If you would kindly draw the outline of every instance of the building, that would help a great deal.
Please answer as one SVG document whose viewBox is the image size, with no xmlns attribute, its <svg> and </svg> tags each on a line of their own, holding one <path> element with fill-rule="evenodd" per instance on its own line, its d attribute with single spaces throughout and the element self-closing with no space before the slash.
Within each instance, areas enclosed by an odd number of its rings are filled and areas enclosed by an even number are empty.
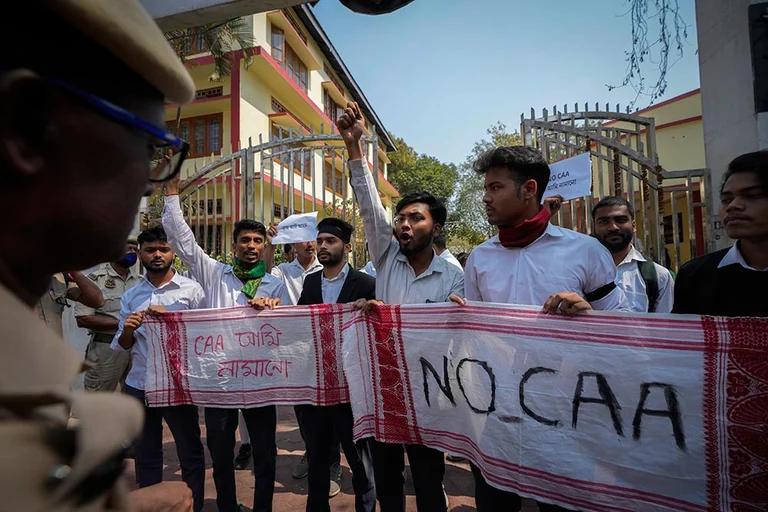
<svg viewBox="0 0 768 512">
<path fill-rule="evenodd" d="M 167 105 L 165 125 L 190 143 L 190 152 L 181 172 L 184 180 L 195 177 L 194 183 L 184 194 L 188 219 L 200 242 L 209 253 L 224 256 L 228 250 L 232 223 L 245 216 L 267 223 L 279 221 L 292 213 L 318 211 L 321 217 L 333 209 L 354 218 L 354 206 L 344 170 L 345 154 L 341 140 L 290 142 L 298 136 L 336 133 L 335 123 L 348 101 L 358 101 L 366 121 L 366 135 L 377 140 L 367 148 L 369 166 L 377 172 L 380 195 L 387 208 L 399 193 L 387 180 L 387 152 L 395 150 L 394 142 L 315 18 L 310 7 L 304 6 L 250 15 L 241 19 L 256 44 L 251 49 L 232 52 L 231 75 L 218 81 L 211 81 L 214 61 L 198 28 L 188 30 L 186 63 L 197 86 L 197 99 L 182 107 L 179 120 L 177 105 Z M 260 145 L 274 146 L 255 153 L 251 164 L 239 150 Z"/>
</svg>

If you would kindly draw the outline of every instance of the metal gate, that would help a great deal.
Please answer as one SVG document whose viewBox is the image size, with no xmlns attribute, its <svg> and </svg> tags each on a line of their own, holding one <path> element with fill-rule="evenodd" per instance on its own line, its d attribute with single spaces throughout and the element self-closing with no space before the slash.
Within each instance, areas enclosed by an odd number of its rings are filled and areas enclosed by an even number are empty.
<svg viewBox="0 0 768 512">
<path fill-rule="evenodd" d="M 295 213 L 319 212 L 319 218 L 330 216 L 342 218 L 355 227 L 354 247 L 349 262 L 356 268 L 363 266 L 367 258 L 364 233 L 356 202 L 346 176 L 347 153 L 340 135 L 321 133 L 297 134 L 286 129 L 284 138 L 265 142 L 259 137 L 259 144 L 254 146 L 249 138 L 249 146 L 229 155 L 221 157 L 198 168 L 194 161 L 184 165 L 180 190 L 180 200 L 185 217 L 200 244 L 209 255 L 221 260 L 227 259 L 230 250 L 233 223 L 244 218 L 258 220 L 267 226 Z M 378 168 L 378 138 L 374 134 L 363 136 L 363 148 L 378 187 L 380 172 Z M 148 222 L 161 218 L 162 197 L 150 198 L 146 218 Z"/>
<path fill-rule="evenodd" d="M 551 163 L 585 152 L 591 153 L 593 180 L 591 196 L 568 201 L 553 220 L 556 224 L 588 234 L 592 233 L 591 209 L 600 198 L 610 195 L 622 196 L 634 206 L 637 227 L 636 244 L 640 250 L 658 262 L 675 269 L 691 258 L 703 255 L 713 249 L 711 231 L 714 215 L 709 169 L 667 171 L 660 165 L 656 149 L 656 131 L 654 119 L 620 111 L 618 104 L 615 112 L 611 112 L 607 104 L 604 110 L 597 105 L 592 111 L 587 104 L 581 111 L 577 104 L 569 114 L 567 105 L 561 110 L 554 106 L 552 115 L 545 108 L 539 118 L 531 108 L 530 119 L 521 114 L 521 131 L 525 145 L 540 149 L 547 162 Z"/>
</svg>

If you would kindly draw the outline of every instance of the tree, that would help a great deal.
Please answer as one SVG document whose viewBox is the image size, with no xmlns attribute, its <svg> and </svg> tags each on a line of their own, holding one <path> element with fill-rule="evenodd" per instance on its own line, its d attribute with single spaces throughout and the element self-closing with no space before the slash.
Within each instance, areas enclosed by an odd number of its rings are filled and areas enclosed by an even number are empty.
<svg viewBox="0 0 768 512">
<path fill-rule="evenodd" d="M 625 4 L 629 4 L 629 9 L 624 15 L 631 15 L 632 50 L 625 52 L 627 67 L 623 81 L 620 85 L 607 85 L 609 91 L 616 88 L 630 86 L 635 90 L 636 96 L 630 107 L 634 105 L 642 95 L 650 98 L 650 105 L 657 99 L 663 96 L 667 87 L 667 71 L 675 62 L 669 63 L 669 55 L 674 49 L 678 60 L 683 56 L 688 26 L 680 15 L 679 0 L 625 0 Z M 652 86 L 648 86 L 645 79 L 647 64 L 655 65 L 658 72 L 657 80 Z M 649 29 L 649 20 L 658 22 L 658 32 Z"/>
<path fill-rule="evenodd" d="M 522 140 L 519 132 L 509 133 L 503 123 L 499 122 L 487 129 L 487 137 L 475 143 L 471 152 L 461 166 L 459 180 L 451 204 L 447 227 L 451 245 L 466 250 L 470 249 L 493 236 L 496 232 L 495 228 L 488 224 L 482 199 L 484 191 L 482 178 L 475 173 L 472 166 L 479 156 L 488 149 L 499 146 L 522 145 Z"/>
<path fill-rule="evenodd" d="M 401 197 L 413 192 L 428 191 L 442 200 L 446 204 L 453 194 L 458 176 L 458 171 L 455 165 L 441 162 L 435 157 L 424 154 L 419 154 L 402 139 L 395 137 L 394 140 L 397 148 L 397 152 L 390 153 L 389 180 L 398 190 Z"/>
</svg>

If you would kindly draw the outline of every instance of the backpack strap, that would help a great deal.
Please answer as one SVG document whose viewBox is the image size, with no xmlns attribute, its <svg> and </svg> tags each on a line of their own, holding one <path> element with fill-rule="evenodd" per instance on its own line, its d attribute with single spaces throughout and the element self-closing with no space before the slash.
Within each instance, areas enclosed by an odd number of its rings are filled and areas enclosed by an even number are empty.
<svg viewBox="0 0 768 512">
<path fill-rule="evenodd" d="M 649 260 L 637 261 L 638 268 L 643 279 L 646 285 L 646 294 L 648 298 L 648 312 L 651 313 L 655 312 L 656 305 L 659 295 L 659 288 L 657 272 L 653 261 Z"/>
</svg>

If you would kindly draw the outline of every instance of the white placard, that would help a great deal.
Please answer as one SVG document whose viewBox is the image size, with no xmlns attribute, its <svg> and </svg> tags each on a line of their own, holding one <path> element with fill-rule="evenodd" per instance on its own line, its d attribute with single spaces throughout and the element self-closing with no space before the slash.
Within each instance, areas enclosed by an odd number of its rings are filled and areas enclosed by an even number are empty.
<svg viewBox="0 0 768 512">
<path fill-rule="evenodd" d="M 583 154 L 550 164 L 550 180 L 544 195 L 545 198 L 551 196 L 560 195 L 566 200 L 574 199 L 591 195 L 592 178 L 590 153 L 583 153 Z"/>
<path fill-rule="evenodd" d="M 295 214 L 288 217 L 277 225 L 278 233 L 272 240 L 273 245 L 287 244 L 314 241 L 317 239 L 317 220 L 318 212 L 314 212 L 303 214 Z"/>
</svg>

